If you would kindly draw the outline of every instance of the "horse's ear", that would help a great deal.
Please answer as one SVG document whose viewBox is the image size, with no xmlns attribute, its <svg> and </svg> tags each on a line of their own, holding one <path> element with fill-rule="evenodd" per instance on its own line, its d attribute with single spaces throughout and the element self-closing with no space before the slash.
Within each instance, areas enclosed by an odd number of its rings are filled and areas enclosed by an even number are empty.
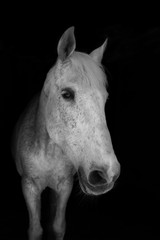
<svg viewBox="0 0 160 240">
<path fill-rule="evenodd" d="M 91 52 L 90 55 L 93 59 L 95 61 L 99 63 L 101 63 L 105 49 L 106 48 L 108 39 L 106 39 L 106 40 L 101 47 L 98 48 Z"/>
<path fill-rule="evenodd" d="M 76 47 L 76 43 L 74 33 L 74 27 L 71 27 L 67 29 L 64 33 L 59 41 L 57 49 L 59 59 L 61 59 L 63 61 L 73 53 Z"/>
</svg>

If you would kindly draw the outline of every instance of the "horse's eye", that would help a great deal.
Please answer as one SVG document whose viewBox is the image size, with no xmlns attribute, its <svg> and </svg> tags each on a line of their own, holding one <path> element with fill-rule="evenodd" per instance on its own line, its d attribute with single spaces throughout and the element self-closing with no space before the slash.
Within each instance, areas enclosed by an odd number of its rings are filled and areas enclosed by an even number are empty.
<svg viewBox="0 0 160 240">
<path fill-rule="evenodd" d="M 70 88 L 66 88 L 62 90 L 62 96 L 65 100 L 72 101 L 74 100 L 75 95 L 74 91 Z"/>
</svg>

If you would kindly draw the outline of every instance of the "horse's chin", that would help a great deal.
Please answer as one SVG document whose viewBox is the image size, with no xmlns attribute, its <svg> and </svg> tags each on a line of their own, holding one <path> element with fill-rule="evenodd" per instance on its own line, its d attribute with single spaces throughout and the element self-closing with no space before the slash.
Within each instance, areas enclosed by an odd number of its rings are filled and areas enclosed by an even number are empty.
<svg viewBox="0 0 160 240">
<path fill-rule="evenodd" d="M 89 183 L 86 176 L 84 171 L 82 167 L 80 168 L 79 168 L 78 172 L 79 182 L 81 189 L 85 194 L 90 195 L 100 195 L 104 194 L 112 189 L 114 184 L 113 183 L 100 185 L 94 186 Z"/>
</svg>

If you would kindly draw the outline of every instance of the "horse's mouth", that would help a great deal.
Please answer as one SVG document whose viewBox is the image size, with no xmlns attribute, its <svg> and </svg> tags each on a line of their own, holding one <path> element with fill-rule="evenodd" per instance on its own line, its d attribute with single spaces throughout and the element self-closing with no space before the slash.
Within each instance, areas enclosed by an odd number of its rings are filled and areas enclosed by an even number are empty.
<svg viewBox="0 0 160 240">
<path fill-rule="evenodd" d="M 99 185 L 93 186 L 95 185 L 90 184 L 87 179 L 86 175 L 82 167 L 79 167 L 78 173 L 79 181 L 80 186 L 82 190 L 85 194 L 94 195 L 98 195 L 103 194 L 107 192 L 112 189 L 112 188 L 114 184 L 113 182 L 109 184 L 107 183 Z"/>
</svg>

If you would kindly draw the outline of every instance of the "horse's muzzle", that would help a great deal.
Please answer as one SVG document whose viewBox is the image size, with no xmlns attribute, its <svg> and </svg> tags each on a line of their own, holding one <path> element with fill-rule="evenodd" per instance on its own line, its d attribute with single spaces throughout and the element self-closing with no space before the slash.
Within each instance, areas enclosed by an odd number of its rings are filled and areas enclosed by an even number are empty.
<svg viewBox="0 0 160 240">
<path fill-rule="evenodd" d="M 118 175 L 117 175 L 113 178 L 112 182 L 109 182 L 104 170 L 95 170 L 91 171 L 87 179 L 86 175 L 82 167 L 80 167 L 78 171 L 79 180 L 82 191 L 87 194 L 97 195 L 105 193 L 112 189 L 113 186 L 115 181 L 118 177 Z"/>
</svg>

